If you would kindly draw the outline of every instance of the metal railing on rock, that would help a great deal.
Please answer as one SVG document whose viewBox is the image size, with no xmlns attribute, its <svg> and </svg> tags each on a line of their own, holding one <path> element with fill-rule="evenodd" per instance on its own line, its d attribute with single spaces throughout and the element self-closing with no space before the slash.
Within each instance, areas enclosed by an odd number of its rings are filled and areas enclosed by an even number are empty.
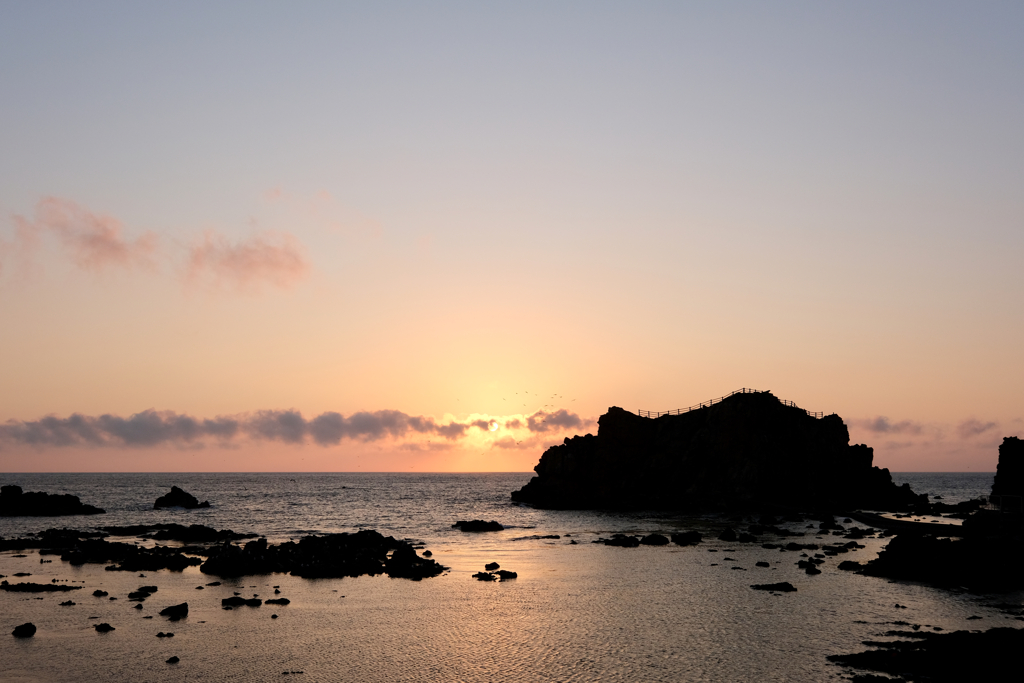
<svg viewBox="0 0 1024 683">
<path fill-rule="evenodd" d="M 658 411 L 638 410 L 638 416 L 650 418 L 656 418 L 666 415 L 678 415 L 708 407 L 718 403 L 734 395 L 739 394 L 770 393 L 766 391 L 742 388 L 720 397 L 684 408 L 666 411 Z M 815 418 L 820 418 L 824 416 L 824 412 L 815 412 L 804 410 L 808 415 Z M 782 404 L 790 407 L 799 408 L 794 402 L 786 400 L 779 399 Z"/>
</svg>

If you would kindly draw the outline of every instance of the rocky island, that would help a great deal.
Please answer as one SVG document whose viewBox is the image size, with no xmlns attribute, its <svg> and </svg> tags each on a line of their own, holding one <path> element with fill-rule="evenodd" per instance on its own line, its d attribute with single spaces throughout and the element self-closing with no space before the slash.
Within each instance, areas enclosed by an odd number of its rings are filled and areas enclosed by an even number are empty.
<svg viewBox="0 0 1024 683">
<path fill-rule="evenodd" d="M 552 509 L 722 509 L 761 507 L 838 509 L 857 508 L 900 510 L 925 503 L 927 499 L 893 483 L 888 470 L 872 466 L 873 449 L 865 445 L 850 445 L 849 429 L 837 414 L 816 417 L 768 392 L 743 390 L 706 406 L 680 413 L 647 418 L 614 406 L 599 418 L 598 435 L 576 436 L 548 449 L 534 468 L 537 474 L 525 487 L 512 493 L 512 500 Z"/>
<path fill-rule="evenodd" d="M 103 514 L 104 510 L 94 506 L 82 503 L 78 497 L 70 494 L 51 494 L 43 492 L 24 492 L 20 486 L 14 485 L 5 485 L 0 488 L 0 516 L 58 516 Z"/>
</svg>

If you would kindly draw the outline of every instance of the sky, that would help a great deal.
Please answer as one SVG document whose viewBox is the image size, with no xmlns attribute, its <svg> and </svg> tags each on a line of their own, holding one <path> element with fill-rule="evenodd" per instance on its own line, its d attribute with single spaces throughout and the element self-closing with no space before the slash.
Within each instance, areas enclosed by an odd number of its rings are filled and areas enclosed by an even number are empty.
<svg viewBox="0 0 1024 683">
<path fill-rule="evenodd" d="M 877 465 L 896 471 L 994 471 L 1002 437 L 1024 434 L 1024 5 L 1012 2 L 599 2 L 1 3 L 0 31 L 0 471 L 529 471 L 548 445 L 591 431 L 609 406 L 657 411 L 682 408 L 747 386 L 845 419 L 854 442 L 873 446 Z"/>
</svg>

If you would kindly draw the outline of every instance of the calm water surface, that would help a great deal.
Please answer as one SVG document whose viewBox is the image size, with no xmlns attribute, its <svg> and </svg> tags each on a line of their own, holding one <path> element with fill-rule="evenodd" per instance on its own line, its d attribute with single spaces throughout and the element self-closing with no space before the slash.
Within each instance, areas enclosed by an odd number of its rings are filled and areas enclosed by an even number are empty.
<svg viewBox="0 0 1024 683">
<path fill-rule="evenodd" d="M 265 534 L 273 542 L 313 533 L 374 528 L 388 535 L 422 541 L 451 572 L 419 582 L 383 577 L 309 581 L 284 575 L 250 577 L 196 590 L 213 579 L 194 570 L 139 575 L 41 561 L 37 553 L 0 553 L 0 574 L 33 573 L 25 580 L 47 582 L 54 578 L 78 582 L 84 590 L 57 595 L 0 594 L 0 626 L 8 632 L 17 624 L 32 620 L 40 631 L 28 641 L 0 636 L 0 680 L 265 681 L 426 681 L 816 681 L 841 678 L 843 671 L 824 660 L 827 654 L 862 650 L 861 642 L 892 628 L 894 619 L 947 630 L 1017 624 L 986 604 L 1021 600 L 1022 595 L 974 596 L 838 572 L 831 557 L 820 576 L 808 576 L 795 566 L 799 554 L 710 540 L 696 547 L 613 548 L 589 542 L 601 535 L 699 529 L 709 534 L 731 523 L 716 517 L 687 518 L 660 513 L 634 513 L 541 511 L 512 504 L 507 494 L 527 481 L 531 474 L 148 474 L 2 475 L 0 483 L 16 483 L 28 490 L 72 493 L 109 511 L 104 516 L 51 519 L 0 519 L 0 535 L 9 537 L 46 528 L 162 522 L 194 523 Z M 986 493 L 993 475 L 906 475 L 915 490 L 941 495 L 948 503 Z M 151 510 L 152 502 L 174 483 L 214 504 L 209 510 Z M 220 599 L 236 592 L 270 597 L 276 585 L 293 602 L 286 606 L 221 610 Z M 504 532 L 468 535 L 450 528 L 454 520 L 494 518 L 507 526 Z M 483 584 L 470 576 L 492 560 L 520 574 L 516 581 Z M 189 618 L 176 623 L 144 618 L 183 600 L 190 604 Z M 791 581 L 799 591 L 779 596 L 749 589 L 751 583 Z M 156 584 L 160 589 L 136 611 L 125 595 L 142 584 Z M 871 559 L 886 541 L 869 539 L 850 559 Z M 116 627 L 110 634 L 97 634 L 91 626 L 102 620 Z M 116 601 L 90 595 L 97 587 L 109 591 Z M 175 638 L 155 638 L 157 631 L 174 631 Z M 163 663 L 171 654 L 182 659 L 176 666 Z M 553 534 L 562 538 L 542 540 L 529 537 Z M 59 607 L 70 595 L 76 606 Z"/>
</svg>

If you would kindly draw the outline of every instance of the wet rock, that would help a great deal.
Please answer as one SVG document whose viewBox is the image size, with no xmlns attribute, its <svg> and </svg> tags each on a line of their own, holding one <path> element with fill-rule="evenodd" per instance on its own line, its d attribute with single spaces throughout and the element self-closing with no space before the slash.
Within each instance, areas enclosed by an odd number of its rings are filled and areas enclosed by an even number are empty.
<svg viewBox="0 0 1024 683">
<path fill-rule="evenodd" d="M 458 521 L 451 526 L 465 532 L 479 532 L 500 531 L 504 529 L 503 525 L 494 520 L 490 521 L 478 520 L 473 520 L 469 521 Z"/>
<path fill-rule="evenodd" d="M 669 544 L 669 539 L 663 535 L 655 533 L 643 537 L 639 540 L 641 545 L 647 545 L 660 546 Z"/>
<path fill-rule="evenodd" d="M 837 567 L 839 570 L 848 571 L 859 571 L 863 569 L 864 565 L 856 561 L 846 560 L 839 563 Z"/>
<path fill-rule="evenodd" d="M 265 604 L 269 604 L 286 605 L 290 604 L 290 600 L 286 598 L 277 598 L 275 599 L 269 599 L 265 600 Z"/>
<path fill-rule="evenodd" d="M 37 630 L 36 626 L 31 621 L 17 626 L 16 626 L 12 632 L 12 636 L 19 638 L 28 638 L 34 636 Z"/>
<path fill-rule="evenodd" d="M 93 596 L 100 597 L 105 597 L 109 594 L 107 593 L 109 592 L 101 590 L 97 589 L 92 594 Z"/>
<path fill-rule="evenodd" d="M 93 625 L 95 630 L 100 633 L 104 633 L 109 632 L 116 629 L 108 623 L 104 622 L 99 624 Z"/>
<path fill-rule="evenodd" d="M 73 601 L 70 600 L 59 603 L 59 606 L 74 606 L 77 604 Z"/>
<path fill-rule="evenodd" d="M 187 602 L 167 607 L 160 611 L 158 615 L 167 617 L 172 621 L 177 621 L 188 616 L 189 608 Z"/>
<path fill-rule="evenodd" d="M 718 539 L 725 542 L 737 542 L 737 535 L 733 528 L 728 527 L 719 534 Z"/>
<path fill-rule="evenodd" d="M 518 575 L 517 576 L 517 572 L 510 571 L 504 570 L 498 570 L 497 573 L 498 577 L 502 580 L 516 579 Z"/>
<path fill-rule="evenodd" d="M 681 546 L 695 545 L 700 543 L 702 540 L 702 535 L 696 531 L 685 532 L 675 533 L 671 535 L 671 541 L 675 544 Z"/>
<path fill-rule="evenodd" d="M 56 516 L 101 514 L 105 512 L 103 509 L 82 503 L 78 497 L 70 494 L 50 494 L 43 492 L 24 492 L 20 486 L 14 485 L 5 485 L 0 488 L 0 517 L 17 516 Z"/>
<path fill-rule="evenodd" d="M 472 575 L 474 579 L 475 578 L 481 581 L 494 581 L 498 578 L 496 574 L 488 572 L 479 572 Z"/>
<path fill-rule="evenodd" d="M 757 543 L 759 538 L 749 533 L 740 533 L 736 540 L 741 543 Z"/>
<path fill-rule="evenodd" d="M 760 567 L 768 567 L 770 566 L 768 562 L 764 561 L 759 561 L 755 563 L 755 566 Z"/>
<path fill-rule="evenodd" d="M 80 590 L 82 586 L 72 586 L 60 584 L 40 584 L 28 582 L 11 584 L 4 580 L 0 582 L 0 590 L 11 592 L 29 592 L 33 593 L 44 592 L 66 592 L 74 590 Z"/>
<path fill-rule="evenodd" d="M 609 539 L 600 538 L 594 541 L 594 543 L 602 543 L 610 546 L 632 548 L 639 547 L 640 543 L 640 537 L 621 534 L 615 534 Z"/>
<path fill-rule="evenodd" d="M 788 582 L 778 582 L 780 583 L 762 584 L 757 584 L 749 586 L 753 589 L 778 592 L 794 592 L 797 590 L 793 585 Z"/>
<path fill-rule="evenodd" d="M 154 504 L 154 509 L 174 507 L 180 507 L 188 509 L 205 508 L 211 507 L 208 501 L 200 503 L 196 497 L 176 486 L 172 486 L 170 492 L 158 498 Z"/>
<path fill-rule="evenodd" d="M 500 567 L 499 563 L 495 562 L 491 562 L 486 564 L 484 569 L 488 571 L 493 571 L 499 569 Z"/>
<path fill-rule="evenodd" d="M 175 656 L 173 656 L 166 660 L 166 663 L 171 664 L 175 664 L 179 662 L 180 661 L 179 657 Z"/>
</svg>

